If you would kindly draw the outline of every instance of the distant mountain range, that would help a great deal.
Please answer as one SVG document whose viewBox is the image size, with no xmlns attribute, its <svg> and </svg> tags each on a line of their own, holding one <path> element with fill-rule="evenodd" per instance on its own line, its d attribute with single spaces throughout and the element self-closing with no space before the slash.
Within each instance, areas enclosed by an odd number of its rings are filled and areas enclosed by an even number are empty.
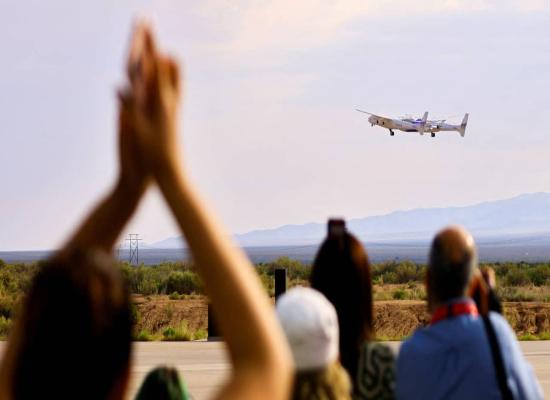
<svg viewBox="0 0 550 400">
<path fill-rule="evenodd" d="M 394 212 L 384 215 L 347 220 L 348 230 L 355 234 L 364 242 L 379 243 L 427 243 L 439 229 L 450 224 L 460 224 L 467 228 L 478 241 L 512 241 L 516 238 L 550 235 L 550 193 L 535 193 L 521 195 L 513 198 L 461 207 L 435 208 L 424 208 Z M 285 225 L 274 229 L 256 230 L 233 236 L 239 244 L 246 247 L 267 246 L 297 246 L 317 244 L 326 236 L 326 222 L 297 225 Z M 184 248 L 185 245 L 181 237 L 173 237 L 150 245 L 147 247 L 161 249 L 171 249 Z"/>
</svg>

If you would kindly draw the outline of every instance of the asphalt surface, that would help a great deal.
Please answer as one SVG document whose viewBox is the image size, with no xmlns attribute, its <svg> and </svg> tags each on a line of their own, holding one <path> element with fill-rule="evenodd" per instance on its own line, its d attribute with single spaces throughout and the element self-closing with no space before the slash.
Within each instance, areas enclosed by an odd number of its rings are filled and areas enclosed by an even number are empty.
<svg viewBox="0 0 550 400">
<path fill-rule="evenodd" d="M 134 351 L 128 399 L 133 398 L 147 372 L 157 366 L 166 365 L 176 367 L 187 384 L 193 399 L 197 400 L 210 399 L 219 389 L 230 372 L 230 366 L 224 344 L 220 342 L 139 342 L 134 344 Z M 550 395 L 550 341 L 531 341 L 519 343 L 527 359 L 533 367 L 546 395 Z M 388 342 L 397 352 L 400 342 Z M 6 343 L 0 343 L 0 354 L 2 354 Z"/>
<path fill-rule="evenodd" d="M 147 343 L 136 343 L 134 349 L 134 363 L 132 371 L 130 390 L 130 399 L 132 397 L 146 373 L 157 365 L 171 365 L 177 368 L 186 382 L 194 399 L 199 400 L 210 398 L 220 387 L 230 372 L 230 368 L 223 342 L 187 342 L 183 343 L 149 342 Z M 550 395 L 550 341 L 531 341 L 519 343 L 527 359 L 533 367 L 546 395 Z M 398 352 L 399 342 L 388 343 Z"/>
</svg>

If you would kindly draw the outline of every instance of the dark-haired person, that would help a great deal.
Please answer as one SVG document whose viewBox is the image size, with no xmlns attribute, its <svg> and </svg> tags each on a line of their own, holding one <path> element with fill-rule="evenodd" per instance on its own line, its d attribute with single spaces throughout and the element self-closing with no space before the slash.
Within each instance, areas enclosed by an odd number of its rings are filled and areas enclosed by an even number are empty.
<svg viewBox="0 0 550 400">
<path fill-rule="evenodd" d="M 179 168 L 179 158 L 176 143 L 176 123 L 180 93 L 176 62 L 157 52 L 149 27 L 139 24 L 134 33 L 128 71 L 131 85 L 120 94 L 120 173 L 116 186 L 93 211 L 65 246 L 38 272 L 11 333 L 0 371 L 0 399 L 124 399 L 128 380 L 131 343 L 131 318 L 128 295 L 120 273 L 109 254 L 116 239 L 137 205 L 147 186 L 150 176 L 154 176 L 186 236 L 213 304 L 216 308 L 218 321 L 227 343 L 233 367 L 232 375 L 217 398 L 230 399 L 286 399 L 290 391 L 291 379 L 291 360 L 289 350 L 270 303 L 249 261 L 234 245 L 205 207 L 195 191 Z"/>
<path fill-rule="evenodd" d="M 340 361 L 351 377 L 353 384 L 353 397 L 359 399 L 393 399 L 395 357 L 389 346 L 374 342 L 371 268 L 367 254 L 362 244 L 347 231 L 343 220 L 330 220 L 328 227 L 328 235 L 322 244 L 315 258 L 310 279 L 311 286 L 322 293 L 335 307 L 338 317 L 340 333 L 339 345 Z"/>
<path fill-rule="evenodd" d="M 542 391 L 530 365 L 524 359 L 514 333 L 504 318 L 496 312 L 489 311 L 487 317 L 480 316 L 474 301 L 467 296 L 472 278 L 477 269 L 477 257 L 474 241 L 470 234 L 460 227 L 449 227 L 437 234 L 432 243 L 426 280 L 429 310 L 433 316 L 430 327 L 417 330 L 412 337 L 402 345 L 397 362 L 397 372 L 396 395 L 398 399 L 528 399 L 535 400 L 543 398 Z"/>
<path fill-rule="evenodd" d="M 148 373 L 143 382 L 134 400 L 147 400 L 151 399 L 162 400 L 189 400 L 190 398 L 187 388 L 181 379 L 177 370 L 171 367 L 157 367 Z"/>
<path fill-rule="evenodd" d="M 39 398 L 72 399 L 123 399 L 128 378 L 131 346 L 131 327 L 130 298 L 119 270 L 110 254 L 117 237 L 132 214 L 146 188 L 149 179 L 143 164 L 136 151 L 136 138 L 132 132 L 125 115 L 121 109 L 119 131 L 119 177 L 111 192 L 99 203 L 64 247 L 45 263 L 34 279 L 10 334 L 6 352 L 0 371 L 0 399 L 35 399 Z"/>
</svg>

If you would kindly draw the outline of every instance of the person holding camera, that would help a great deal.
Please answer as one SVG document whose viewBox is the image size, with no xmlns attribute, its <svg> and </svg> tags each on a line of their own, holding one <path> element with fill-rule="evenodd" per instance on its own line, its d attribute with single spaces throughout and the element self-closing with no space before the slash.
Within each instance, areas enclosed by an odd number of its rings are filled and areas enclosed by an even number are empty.
<svg viewBox="0 0 550 400">
<path fill-rule="evenodd" d="M 461 227 L 449 227 L 438 233 L 432 242 L 426 279 L 428 306 L 432 319 L 430 326 L 417 330 L 410 339 L 403 343 L 398 357 L 396 375 L 396 399 L 525 399 L 535 400 L 543 398 L 542 390 L 531 367 L 524 358 L 514 333 L 502 315 L 494 311 L 490 311 L 489 300 L 482 301 L 485 315 L 481 315 L 473 299 L 468 297 L 472 279 L 477 273 L 477 254 L 473 237 Z M 481 297 L 488 293 L 482 292 Z"/>
</svg>

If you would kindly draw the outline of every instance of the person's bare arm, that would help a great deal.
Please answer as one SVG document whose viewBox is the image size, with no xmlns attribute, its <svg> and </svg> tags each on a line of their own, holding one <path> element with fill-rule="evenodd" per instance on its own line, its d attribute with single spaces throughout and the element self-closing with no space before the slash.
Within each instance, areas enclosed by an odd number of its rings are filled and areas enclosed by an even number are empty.
<svg viewBox="0 0 550 400">
<path fill-rule="evenodd" d="M 180 171 L 176 164 L 156 173 L 159 185 L 186 238 L 213 306 L 217 322 L 227 343 L 234 368 L 234 379 L 219 398 L 244 398 L 245 392 L 251 395 L 247 398 L 280 399 L 287 395 L 289 367 L 288 354 L 284 337 L 275 319 L 273 308 L 260 283 L 256 273 L 247 258 L 231 241 L 228 234 L 221 227 L 212 213 L 205 205 L 193 186 Z"/>
<path fill-rule="evenodd" d="M 112 248 L 123 227 L 133 213 L 151 178 L 145 168 L 145 164 L 141 157 L 135 132 L 126 101 L 124 97 L 120 95 L 118 132 L 119 146 L 119 173 L 117 181 L 112 189 L 93 209 L 86 217 L 63 247 L 53 255 L 54 259 L 67 259 L 77 252 L 98 249 L 109 252 Z M 18 330 L 22 329 L 20 317 L 15 321 L 0 367 L 0 400 L 11 399 L 10 394 L 14 360 L 18 353 L 20 344 Z"/>
<path fill-rule="evenodd" d="M 142 63 L 147 64 L 138 69 L 146 72 L 142 79 L 146 81 L 141 88 L 134 90 L 137 126 L 143 151 L 147 152 L 147 160 L 153 174 L 188 243 L 207 292 L 213 305 L 216 320 L 227 344 L 233 367 L 233 376 L 217 397 L 225 399 L 288 399 L 291 382 L 291 360 L 285 337 L 277 322 L 273 308 L 250 262 L 240 249 L 236 247 L 183 172 L 177 151 L 176 122 L 180 89 L 176 63 L 157 54 L 151 33 L 143 26 L 144 44 Z M 139 99 L 140 90 L 146 98 Z"/>
</svg>

